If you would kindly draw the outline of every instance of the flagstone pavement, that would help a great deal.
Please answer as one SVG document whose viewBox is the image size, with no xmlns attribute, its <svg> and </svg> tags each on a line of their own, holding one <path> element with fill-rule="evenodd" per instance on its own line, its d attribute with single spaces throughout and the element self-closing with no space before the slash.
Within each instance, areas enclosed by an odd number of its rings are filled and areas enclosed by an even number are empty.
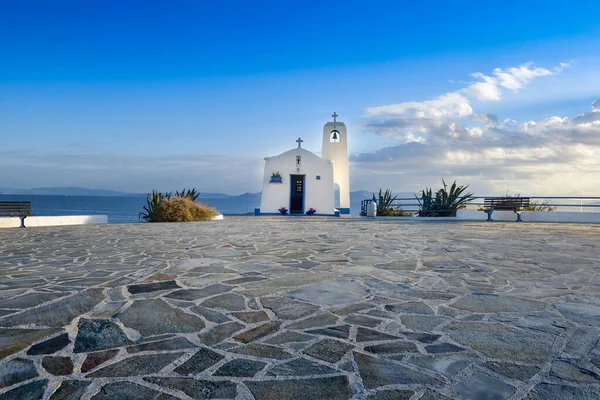
<svg viewBox="0 0 600 400">
<path fill-rule="evenodd" d="M 411 222 L 356 219 L 229 217 L 222 221 L 180 224 L 130 224 L 0 230 L 0 399 L 274 399 L 600 399 L 600 225 L 460 222 Z"/>
</svg>

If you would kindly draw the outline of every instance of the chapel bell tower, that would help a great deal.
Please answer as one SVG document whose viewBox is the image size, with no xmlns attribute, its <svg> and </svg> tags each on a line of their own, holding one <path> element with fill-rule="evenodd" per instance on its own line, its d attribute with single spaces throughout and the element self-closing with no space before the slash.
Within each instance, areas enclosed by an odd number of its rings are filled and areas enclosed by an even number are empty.
<svg viewBox="0 0 600 400">
<path fill-rule="evenodd" d="M 350 199 L 349 176 L 349 166 L 348 151 L 347 132 L 345 124 L 337 120 L 338 115 L 334 111 L 333 118 L 333 122 L 327 122 L 324 126 L 323 132 L 322 153 L 322 158 L 331 160 L 333 167 L 333 182 L 339 186 L 340 196 L 340 206 L 339 208 L 340 214 L 350 214 Z"/>
</svg>

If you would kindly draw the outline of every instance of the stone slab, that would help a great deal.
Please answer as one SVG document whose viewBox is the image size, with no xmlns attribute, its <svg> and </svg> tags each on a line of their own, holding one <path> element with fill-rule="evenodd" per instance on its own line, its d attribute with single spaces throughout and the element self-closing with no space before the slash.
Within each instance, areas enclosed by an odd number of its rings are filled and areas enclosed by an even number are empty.
<svg viewBox="0 0 600 400">
<path fill-rule="evenodd" d="M 209 349 L 205 348 L 200 348 L 192 357 L 173 370 L 177 373 L 183 375 L 197 374 L 202 372 L 208 368 L 215 364 L 224 358 L 224 356 Z"/>
<path fill-rule="evenodd" d="M 135 302 L 119 316 L 120 321 L 127 327 L 132 328 L 136 330 L 145 336 L 155 335 L 167 333 L 182 333 L 197 332 L 203 329 L 205 325 L 203 321 L 198 317 L 194 315 L 186 313 L 179 309 L 170 306 L 164 301 L 159 299 L 133 301 Z"/>
<path fill-rule="evenodd" d="M 90 378 L 105 377 L 116 377 L 139 376 L 147 375 L 157 373 L 182 355 L 184 353 L 167 353 L 163 354 L 136 355 L 114 363 L 104 367 L 86 376 Z"/>
<path fill-rule="evenodd" d="M 15 358 L 1 365 L 0 366 L 0 388 L 11 386 L 17 383 L 37 377 L 39 375 L 32 361 L 27 359 Z"/>
<path fill-rule="evenodd" d="M 442 381 L 432 376 L 427 375 L 415 370 L 409 368 L 402 365 L 390 363 L 380 359 L 355 352 L 354 357 L 357 364 L 364 384 L 367 389 L 371 389 L 392 384 L 410 384 L 433 385 L 441 385 Z"/>
<path fill-rule="evenodd" d="M 150 292 L 166 290 L 180 289 L 181 287 L 173 280 L 165 281 L 150 283 L 143 284 L 139 284 L 127 286 L 127 290 L 132 294 L 146 293 Z"/>
<path fill-rule="evenodd" d="M 243 359 L 234 359 L 222 365 L 213 375 L 214 376 L 241 377 L 252 377 L 262 370 L 263 370 L 266 365 L 266 363 L 258 361 Z"/>
<path fill-rule="evenodd" d="M 337 363 L 352 347 L 352 346 L 337 340 L 331 339 L 324 339 L 303 350 L 303 353 L 318 359 L 332 363 Z"/>
<path fill-rule="evenodd" d="M 70 343 L 67 333 L 63 333 L 55 337 L 34 345 L 29 348 L 26 355 L 34 355 L 51 354 L 63 349 Z"/>
<path fill-rule="evenodd" d="M 491 398 L 500 400 L 503 399 L 508 399 L 515 391 L 515 387 L 495 377 L 476 371 L 474 374 L 466 378 L 454 386 L 454 390 L 462 396 L 466 398 Z"/>
<path fill-rule="evenodd" d="M 42 400 L 49 380 L 43 379 L 39 379 L 12 389 L 0 395 L 0 400 Z"/>
<path fill-rule="evenodd" d="M 61 327 L 70 323 L 72 319 L 93 309 L 104 297 L 102 289 L 90 289 L 68 297 L 63 298 L 50 304 L 45 305 L 16 314 L 5 317 L 0 320 L 0 327 L 9 327 L 19 325 L 34 325 L 44 327 Z"/>
<path fill-rule="evenodd" d="M 328 281 L 306 286 L 293 291 L 287 292 L 286 297 L 301 301 L 326 305 L 338 305 L 346 303 L 354 303 L 362 300 L 363 295 L 367 294 L 365 288 L 355 281 L 345 280 L 332 280 Z"/>
<path fill-rule="evenodd" d="M 348 381 L 346 377 L 340 376 L 338 377 L 318 378 L 294 380 L 275 380 L 256 382 L 248 381 L 246 384 L 256 400 L 312 400 L 317 399 L 340 400 L 350 399 L 352 395 Z"/>
<path fill-rule="evenodd" d="M 118 325 L 108 320 L 93 320 L 81 318 L 78 324 L 78 333 L 75 340 L 74 353 L 90 352 L 112 348 L 125 346 L 134 344 L 125 334 Z"/>
<path fill-rule="evenodd" d="M 0 359 L 4 358 L 25 348 L 37 341 L 60 332 L 60 329 L 5 329 L 0 331 Z"/>
<path fill-rule="evenodd" d="M 66 380 L 61 382 L 59 386 L 55 391 L 50 397 L 49 400 L 65 400 L 78 399 L 82 397 L 85 392 L 87 388 L 91 383 L 91 381 L 73 380 Z"/>
<path fill-rule="evenodd" d="M 190 378 L 174 378 L 148 377 L 143 379 L 153 384 L 169 389 L 182 391 L 193 399 L 225 399 L 234 398 L 237 393 L 237 386 L 235 383 L 223 381 L 216 381 L 201 380 Z"/>
<path fill-rule="evenodd" d="M 109 383 L 103 386 L 98 393 L 91 397 L 91 400 L 112 400 L 116 399 L 139 400 L 176 400 L 177 398 L 173 396 L 151 389 L 141 385 L 130 382 L 124 382 L 119 382 Z"/>
</svg>

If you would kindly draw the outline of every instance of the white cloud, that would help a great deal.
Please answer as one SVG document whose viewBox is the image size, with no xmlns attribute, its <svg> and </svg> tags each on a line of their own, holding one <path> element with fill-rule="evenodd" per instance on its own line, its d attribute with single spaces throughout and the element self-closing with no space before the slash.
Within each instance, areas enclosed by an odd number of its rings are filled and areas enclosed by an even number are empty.
<svg viewBox="0 0 600 400">
<path fill-rule="evenodd" d="M 471 115 L 473 112 L 468 100 L 464 96 L 457 92 L 452 92 L 441 96 L 436 99 L 422 102 L 408 102 L 392 105 L 369 108 L 367 112 L 369 116 L 392 116 L 396 115 L 408 118 L 418 118 L 422 119 L 433 118 L 442 118 L 446 117 L 453 118 L 461 118 Z"/>
<path fill-rule="evenodd" d="M 551 69 L 536 67 L 529 63 L 514 68 L 496 69 L 489 75 L 477 73 L 471 75 L 477 80 L 461 89 L 421 102 L 408 102 L 368 109 L 365 128 L 373 133 L 398 139 L 400 144 L 372 153 L 355 154 L 353 161 L 357 170 L 367 166 L 368 170 L 378 169 L 383 183 L 389 171 L 390 176 L 402 176 L 404 181 L 398 189 L 406 191 L 418 190 L 426 184 L 435 185 L 442 176 L 466 180 L 462 183 L 473 183 L 486 194 L 495 191 L 517 190 L 524 193 L 551 194 L 599 194 L 600 188 L 597 177 L 600 173 L 600 98 L 592 103 L 591 110 L 573 117 L 557 116 L 520 123 L 510 118 L 500 121 L 496 115 L 477 112 L 471 100 L 488 101 L 500 101 L 504 91 L 520 91 L 536 78 L 558 74 L 570 64 L 562 63 Z"/>
<path fill-rule="evenodd" d="M 545 76 L 553 75 L 553 72 L 547 69 L 538 67 L 534 67 L 532 63 L 528 63 L 517 67 L 509 68 L 505 70 L 498 68 L 494 69 L 492 76 L 488 76 L 482 73 L 477 72 L 470 75 L 481 81 L 474 83 L 463 89 L 464 93 L 477 99 L 483 101 L 491 100 L 496 101 L 500 100 L 502 96 L 502 89 L 507 89 L 515 92 L 521 89 L 530 83 L 535 78 Z"/>
<path fill-rule="evenodd" d="M 366 128 L 380 135 L 402 138 L 406 141 L 411 141 L 413 136 L 429 140 L 435 137 L 465 140 L 474 136 L 480 137 L 485 134 L 485 130 L 473 129 L 472 124 L 482 124 L 487 127 L 499 124 L 497 116 L 489 114 L 478 114 L 474 112 L 470 99 L 476 99 L 482 101 L 496 101 L 501 99 L 503 90 L 517 91 L 528 85 L 534 78 L 552 75 L 556 73 L 544 68 L 536 67 L 530 62 L 517 67 L 504 69 L 496 68 L 490 76 L 478 72 L 471 75 L 480 81 L 472 83 L 461 89 L 444 94 L 434 99 L 418 102 L 413 101 L 383 106 L 373 107 L 367 109 L 368 122 Z"/>
<path fill-rule="evenodd" d="M 558 73 L 562 72 L 565 69 L 571 67 L 571 63 L 561 62 L 560 61 L 559 65 L 554 68 L 554 71 Z"/>
</svg>

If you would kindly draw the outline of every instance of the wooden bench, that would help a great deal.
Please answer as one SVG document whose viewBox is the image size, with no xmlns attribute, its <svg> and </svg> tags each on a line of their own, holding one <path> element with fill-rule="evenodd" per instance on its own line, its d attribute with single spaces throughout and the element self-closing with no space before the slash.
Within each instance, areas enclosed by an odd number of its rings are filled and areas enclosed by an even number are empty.
<svg viewBox="0 0 600 400">
<path fill-rule="evenodd" d="M 31 212 L 31 201 L 15 201 L 11 202 L 7 201 L 0 201 L 0 217 L 19 217 L 21 220 L 21 228 L 25 228 L 24 219 L 28 216 L 34 215 Z"/>
<path fill-rule="evenodd" d="M 494 221 L 491 217 L 493 212 L 497 210 L 500 211 L 512 211 L 517 214 L 517 218 L 516 222 L 524 222 L 521 218 L 521 212 L 528 209 L 530 205 L 530 199 L 522 197 L 500 197 L 498 198 L 485 198 L 484 201 L 483 211 L 487 213 L 488 217 L 487 221 Z"/>
</svg>

